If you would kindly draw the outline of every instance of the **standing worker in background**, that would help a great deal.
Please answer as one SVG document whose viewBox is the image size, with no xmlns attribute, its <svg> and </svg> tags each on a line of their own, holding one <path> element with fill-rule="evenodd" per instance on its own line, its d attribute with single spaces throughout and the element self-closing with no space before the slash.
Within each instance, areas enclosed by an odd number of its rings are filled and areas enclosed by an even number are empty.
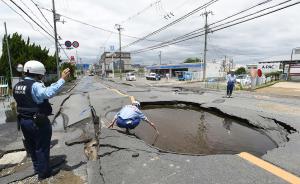
<svg viewBox="0 0 300 184">
<path fill-rule="evenodd" d="M 16 84 L 13 90 L 13 95 L 17 103 L 18 123 L 24 135 L 26 148 L 30 154 L 33 164 L 34 170 L 38 175 L 38 179 L 41 180 L 51 176 L 51 170 L 49 166 L 50 149 L 50 145 L 52 133 L 52 128 L 48 116 L 52 114 L 52 107 L 48 100 L 48 99 L 54 97 L 61 88 L 70 74 L 70 69 L 68 68 L 63 71 L 59 80 L 48 87 L 45 87 L 42 81 L 46 71 L 44 65 L 38 61 L 31 60 L 25 63 L 23 71 L 24 71 L 25 79 Z"/>
<path fill-rule="evenodd" d="M 234 71 L 230 71 L 230 72 L 227 76 L 227 98 L 230 98 L 232 94 L 232 92 L 236 82 L 236 77 L 234 73 Z"/>
<path fill-rule="evenodd" d="M 140 110 L 140 104 L 138 101 L 134 101 L 133 100 L 132 105 L 127 105 L 122 108 L 116 115 L 112 121 L 108 128 L 112 128 L 116 122 L 117 124 L 117 126 L 121 128 L 126 128 L 126 133 L 129 133 L 129 129 L 133 129 L 138 126 L 141 120 L 145 120 L 151 126 L 156 130 L 157 134 L 159 134 L 159 133 L 156 127 L 153 122 L 150 121 Z"/>
</svg>

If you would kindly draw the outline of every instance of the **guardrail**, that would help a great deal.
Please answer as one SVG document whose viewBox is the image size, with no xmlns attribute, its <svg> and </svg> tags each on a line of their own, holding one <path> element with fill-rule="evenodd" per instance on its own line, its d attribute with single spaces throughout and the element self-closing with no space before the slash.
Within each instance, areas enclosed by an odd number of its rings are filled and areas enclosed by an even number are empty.
<svg viewBox="0 0 300 184">
<path fill-rule="evenodd" d="M 9 95 L 9 89 L 8 82 L 4 76 L 0 76 L 0 97 L 5 97 Z"/>
</svg>

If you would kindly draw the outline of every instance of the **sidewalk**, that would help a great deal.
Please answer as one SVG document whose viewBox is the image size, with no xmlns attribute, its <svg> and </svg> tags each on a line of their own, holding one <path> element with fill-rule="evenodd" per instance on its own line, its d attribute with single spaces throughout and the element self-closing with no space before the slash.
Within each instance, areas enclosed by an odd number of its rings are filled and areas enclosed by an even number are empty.
<svg viewBox="0 0 300 184">
<path fill-rule="evenodd" d="M 265 94 L 270 94 L 281 95 L 295 97 L 300 97 L 300 82 L 280 82 L 266 88 L 262 88 L 255 91 L 258 93 Z"/>
</svg>

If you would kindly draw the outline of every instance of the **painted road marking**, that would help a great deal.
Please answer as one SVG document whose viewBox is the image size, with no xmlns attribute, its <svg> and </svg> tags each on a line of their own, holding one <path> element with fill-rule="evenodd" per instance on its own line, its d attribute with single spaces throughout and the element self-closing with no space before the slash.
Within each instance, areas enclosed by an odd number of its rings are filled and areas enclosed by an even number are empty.
<svg viewBox="0 0 300 184">
<path fill-rule="evenodd" d="M 112 88 L 110 88 L 104 85 L 105 88 L 109 90 L 113 91 L 122 96 L 125 96 L 130 98 L 131 103 L 133 103 L 134 100 L 135 102 L 135 98 L 132 96 L 130 96 L 119 91 L 119 90 Z"/>
<path fill-rule="evenodd" d="M 296 184 L 300 184 L 300 178 L 276 166 L 261 159 L 256 157 L 253 155 L 246 152 L 241 152 L 241 153 L 237 155 L 244 159 L 261 168 L 277 176 L 290 183 Z"/>
</svg>

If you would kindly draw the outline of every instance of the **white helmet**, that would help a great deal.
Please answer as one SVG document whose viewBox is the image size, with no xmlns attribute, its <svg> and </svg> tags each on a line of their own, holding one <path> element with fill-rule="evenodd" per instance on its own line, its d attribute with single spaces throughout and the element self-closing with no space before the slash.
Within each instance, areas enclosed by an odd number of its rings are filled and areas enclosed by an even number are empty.
<svg viewBox="0 0 300 184">
<path fill-rule="evenodd" d="M 26 72 L 33 74 L 45 75 L 46 70 L 45 69 L 44 65 L 40 62 L 35 60 L 32 60 L 28 61 L 25 63 L 23 71 Z"/>
<path fill-rule="evenodd" d="M 132 104 L 133 105 L 139 108 L 140 108 L 140 102 L 137 101 L 133 101 Z"/>
</svg>

